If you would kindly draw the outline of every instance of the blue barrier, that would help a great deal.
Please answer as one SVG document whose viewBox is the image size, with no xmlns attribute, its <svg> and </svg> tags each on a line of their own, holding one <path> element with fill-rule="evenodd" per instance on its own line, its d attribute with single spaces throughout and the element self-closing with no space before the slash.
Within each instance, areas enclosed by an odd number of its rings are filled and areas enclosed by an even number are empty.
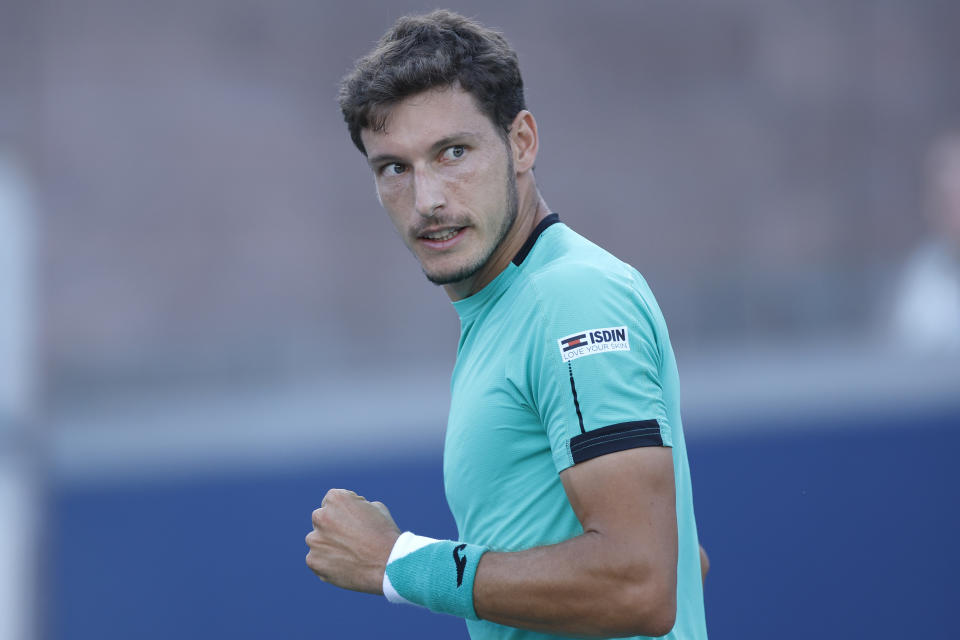
<svg viewBox="0 0 960 640">
<path fill-rule="evenodd" d="M 813 418 L 806 416 L 761 431 L 710 429 L 719 435 L 691 437 L 689 445 L 700 534 L 714 565 L 706 587 L 708 626 L 712 638 L 806 640 L 814 634 L 830 637 L 947 637 L 958 596 L 956 542 L 960 529 L 956 453 L 960 451 L 960 407 L 950 410 L 872 418 L 867 426 L 850 419 L 834 428 L 799 429 Z M 413 608 L 390 605 L 379 597 L 340 591 L 317 580 L 304 564 L 311 512 L 328 487 L 343 486 L 387 503 L 400 525 L 437 538 L 456 535 L 443 497 L 439 456 L 421 456 L 394 460 L 216 476 L 176 482 L 123 486 L 56 486 L 52 489 L 47 603 L 48 636 L 58 640 L 206 638 L 467 638 L 462 621 Z"/>
</svg>

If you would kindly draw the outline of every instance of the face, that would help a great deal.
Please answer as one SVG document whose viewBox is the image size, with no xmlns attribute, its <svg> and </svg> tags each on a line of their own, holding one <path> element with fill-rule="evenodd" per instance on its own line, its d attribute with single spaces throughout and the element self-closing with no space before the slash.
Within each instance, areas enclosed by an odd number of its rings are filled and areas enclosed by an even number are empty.
<svg viewBox="0 0 960 640">
<path fill-rule="evenodd" d="M 437 284 L 447 285 L 461 297 L 473 293 L 475 282 L 492 263 L 498 261 L 497 251 L 507 236 L 516 217 L 518 197 L 511 152 L 489 118 L 478 110 L 471 95 L 459 88 L 432 90 L 407 98 L 391 108 L 382 131 L 362 130 L 361 135 L 375 179 L 379 199 L 407 246 L 419 261 L 427 278 Z"/>
</svg>

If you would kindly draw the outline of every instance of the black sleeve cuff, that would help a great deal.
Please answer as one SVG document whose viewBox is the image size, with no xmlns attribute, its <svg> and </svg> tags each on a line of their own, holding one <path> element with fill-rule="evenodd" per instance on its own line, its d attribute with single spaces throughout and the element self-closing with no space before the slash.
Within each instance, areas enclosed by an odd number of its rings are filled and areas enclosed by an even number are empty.
<svg viewBox="0 0 960 640">
<path fill-rule="evenodd" d="M 574 465 L 602 455 L 639 447 L 664 446 L 657 420 L 649 420 L 628 422 L 611 425 L 577 435 L 570 440 L 570 447 Z"/>
</svg>

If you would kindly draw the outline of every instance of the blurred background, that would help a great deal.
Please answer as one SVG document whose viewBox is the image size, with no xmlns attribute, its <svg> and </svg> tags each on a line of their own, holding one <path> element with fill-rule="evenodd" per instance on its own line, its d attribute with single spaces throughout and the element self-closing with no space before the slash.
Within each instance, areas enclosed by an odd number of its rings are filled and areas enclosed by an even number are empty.
<svg viewBox="0 0 960 640">
<path fill-rule="evenodd" d="M 459 323 L 443 292 L 426 281 L 377 204 L 370 171 L 350 142 L 335 100 L 339 79 L 400 15 L 436 8 L 425 2 L 0 0 L 0 640 L 143 638 L 466 638 L 463 622 L 328 587 L 303 565 L 311 513 L 329 487 L 347 487 L 388 504 L 401 527 L 439 538 L 457 535 L 443 497 L 440 454 Z M 700 536 L 714 563 L 705 591 L 712 638 L 949 637 L 956 602 L 960 420 L 960 141 L 960 3 L 934 1 L 605 1 L 449 2 L 446 6 L 502 30 L 517 50 L 542 142 L 536 178 L 546 200 L 568 225 L 640 269 L 658 295 L 678 358 Z"/>
</svg>

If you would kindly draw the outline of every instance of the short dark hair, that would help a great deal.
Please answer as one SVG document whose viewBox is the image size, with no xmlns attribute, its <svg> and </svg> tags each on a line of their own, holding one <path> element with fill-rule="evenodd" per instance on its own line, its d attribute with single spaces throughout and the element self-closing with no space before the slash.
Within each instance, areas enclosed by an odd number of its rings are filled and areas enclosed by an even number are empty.
<svg viewBox="0 0 960 640">
<path fill-rule="evenodd" d="M 352 139 L 359 150 L 367 155 L 359 133 L 365 128 L 382 129 L 391 106 L 405 98 L 433 88 L 459 86 L 473 96 L 479 110 L 489 118 L 504 138 L 517 114 L 525 108 L 523 85 L 516 54 L 502 35 L 458 14 L 445 10 L 437 10 L 425 15 L 401 17 L 380 40 L 374 50 L 357 62 L 352 72 L 345 77 L 340 87 L 339 102 Z"/>
</svg>

